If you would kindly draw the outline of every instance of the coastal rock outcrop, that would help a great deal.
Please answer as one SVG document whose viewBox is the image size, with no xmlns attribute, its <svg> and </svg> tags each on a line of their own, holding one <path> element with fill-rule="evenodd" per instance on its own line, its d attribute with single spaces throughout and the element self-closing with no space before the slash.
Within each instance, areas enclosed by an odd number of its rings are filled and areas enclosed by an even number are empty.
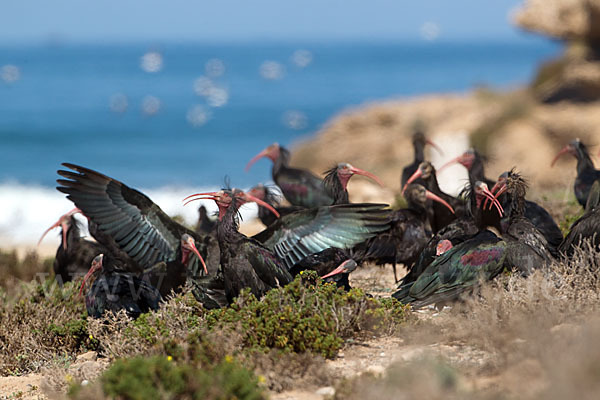
<svg viewBox="0 0 600 400">
<path fill-rule="evenodd" d="M 523 29 L 561 40 L 566 41 L 566 48 L 563 54 L 558 58 L 545 63 L 539 68 L 537 76 L 531 86 L 535 95 L 539 100 L 550 103 L 566 100 L 570 101 L 587 102 L 600 100 L 600 0 L 526 0 L 523 7 L 514 14 L 514 22 Z"/>
</svg>

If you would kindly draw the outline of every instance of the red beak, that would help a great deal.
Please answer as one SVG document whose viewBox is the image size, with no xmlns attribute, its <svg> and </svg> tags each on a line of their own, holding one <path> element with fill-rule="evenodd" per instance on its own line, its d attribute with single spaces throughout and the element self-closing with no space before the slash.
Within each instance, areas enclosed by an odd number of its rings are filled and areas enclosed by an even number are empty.
<svg viewBox="0 0 600 400">
<path fill-rule="evenodd" d="M 483 204 L 483 209 L 485 209 L 488 200 L 492 201 L 491 202 L 489 209 L 491 209 L 492 205 L 495 206 L 499 213 L 499 214 L 501 218 L 504 213 L 504 211 L 502 206 L 496 196 L 494 196 L 492 192 L 487 188 L 487 185 L 482 185 L 481 187 L 482 193 L 485 197 L 486 199 Z M 495 184 L 494 189 L 496 186 Z"/>
<path fill-rule="evenodd" d="M 444 200 L 438 196 L 427 190 L 426 191 L 426 196 L 427 198 L 440 203 L 447 207 L 454 215 L 455 213 L 455 212 L 450 204 L 449 204 Z"/>
<path fill-rule="evenodd" d="M 280 214 L 270 205 L 262 200 L 255 197 L 247 193 L 243 192 L 243 197 L 246 202 L 254 202 L 268 209 L 278 218 L 280 217 Z"/>
<path fill-rule="evenodd" d="M 460 163 L 461 160 L 464 155 L 465 154 L 463 154 L 452 159 L 447 162 L 441 167 L 437 169 L 437 172 L 438 174 L 443 170 L 448 167 L 456 163 Z"/>
<path fill-rule="evenodd" d="M 218 200 L 217 196 L 219 192 L 206 192 L 204 193 L 199 193 L 193 194 L 188 196 L 182 200 L 184 202 L 184 206 L 190 203 L 190 202 L 203 199 Z M 208 196 L 206 197 L 196 197 L 198 196 Z"/>
<path fill-rule="evenodd" d="M 350 259 L 345 261 L 341 264 L 335 269 L 329 273 L 321 277 L 322 279 L 326 279 L 327 278 L 338 274 L 347 272 L 347 270 L 346 265 L 351 261 L 353 261 Z"/>
<path fill-rule="evenodd" d="M 60 219 L 56 222 L 45 231 L 40 238 L 37 244 L 39 246 L 46 234 L 53 229 L 57 227 L 61 226 L 62 230 L 62 240 L 63 248 L 67 251 L 67 245 L 66 234 L 68 228 L 66 222 L 67 218 L 76 213 L 81 213 L 81 210 L 76 207 L 59 218 Z"/>
<path fill-rule="evenodd" d="M 422 171 L 419 167 L 407 181 L 405 185 L 402 190 L 402 194 L 404 194 L 405 190 L 406 190 L 407 186 L 422 176 Z"/>
<path fill-rule="evenodd" d="M 264 157 L 268 157 L 269 155 L 269 148 L 266 148 L 252 158 L 247 164 L 245 168 L 245 171 L 249 171 L 250 168 L 255 162 Z"/>
<path fill-rule="evenodd" d="M 102 268 L 103 254 L 98 255 L 100 261 L 96 261 L 96 259 L 94 259 L 90 268 L 84 277 L 80 289 L 79 294 L 80 298 L 82 295 L 83 289 L 87 281 L 92 274 L 99 269 Z"/>
<path fill-rule="evenodd" d="M 356 174 L 364 176 L 365 176 L 375 181 L 382 187 L 384 186 L 382 182 L 378 177 L 371 173 L 355 167 L 351 165 L 350 170 L 353 174 Z"/>
<path fill-rule="evenodd" d="M 187 241 L 187 243 L 190 248 L 196 255 L 199 259 L 202 265 L 206 275 L 208 275 L 208 271 L 204 260 L 199 252 L 196 247 L 193 238 L 190 237 Z"/>
<path fill-rule="evenodd" d="M 563 155 L 572 152 L 571 146 L 570 145 L 566 145 L 563 149 L 561 149 L 559 153 L 556 155 L 551 164 L 551 167 L 553 167 L 557 160 Z"/>
<path fill-rule="evenodd" d="M 444 154 L 441 148 L 436 144 L 432 141 L 428 139 L 426 139 L 426 144 L 428 144 L 432 146 L 434 148 L 442 155 Z"/>
<path fill-rule="evenodd" d="M 497 202 L 498 201 L 497 199 L 504 193 L 508 190 L 508 188 L 505 181 L 503 180 L 497 182 L 492 189 L 492 192 L 495 192 L 494 198 Z M 488 209 L 491 209 L 492 205 L 491 203 Z M 485 202 L 484 204 L 484 209 L 485 207 Z"/>
</svg>

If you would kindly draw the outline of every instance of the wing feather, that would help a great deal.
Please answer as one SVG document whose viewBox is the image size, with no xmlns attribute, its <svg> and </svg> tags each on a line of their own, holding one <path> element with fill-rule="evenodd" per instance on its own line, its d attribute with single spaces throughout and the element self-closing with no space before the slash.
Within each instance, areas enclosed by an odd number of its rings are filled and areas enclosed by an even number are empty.
<svg viewBox="0 0 600 400">
<path fill-rule="evenodd" d="M 194 233 L 173 221 L 155 204 L 148 197 L 118 181 L 95 171 L 77 165 L 65 163 L 63 165 L 71 170 L 61 170 L 57 173 L 65 179 L 58 179 L 58 190 L 63 193 L 92 221 L 96 224 L 99 230 L 113 240 L 119 248 L 128 254 L 143 269 L 148 268 L 161 261 L 168 261 L 174 257 L 182 234 L 187 233 L 195 237 Z"/>
</svg>

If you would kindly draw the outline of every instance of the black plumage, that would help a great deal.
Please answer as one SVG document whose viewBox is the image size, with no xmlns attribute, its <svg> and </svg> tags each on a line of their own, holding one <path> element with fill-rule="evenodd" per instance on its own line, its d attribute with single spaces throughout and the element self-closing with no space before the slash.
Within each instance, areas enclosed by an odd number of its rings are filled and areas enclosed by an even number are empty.
<svg viewBox="0 0 600 400">
<path fill-rule="evenodd" d="M 275 253 L 284 263 L 289 268 L 306 257 L 331 247 L 346 249 L 351 249 L 373 237 L 378 233 L 388 230 L 390 226 L 390 211 L 385 204 L 358 203 L 354 204 L 327 206 L 301 210 L 282 217 L 275 223 L 253 237 Z"/>
<path fill-rule="evenodd" d="M 311 208 L 320 206 L 331 205 L 333 200 L 326 191 L 322 183 L 322 179 L 307 170 L 289 167 L 290 152 L 276 142 L 262 151 L 251 160 L 246 167 L 247 170 L 254 162 L 263 157 L 267 157 L 273 161 L 272 175 L 273 180 L 280 188 L 284 196 L 291 205 Z"/>
<path fill-rule="evenodd" d="M 349 275 L 362 261 L 363 256 L 354 252 L 337 248 L 328 248 L 318 253 L 312 254 L 306 257 L 297 263 L 290 269 L 290 273 L 294 276 L 305 270 L 315 271 L 320 277 L 326 277 L 327 281 L 335 282 L 337 286 L 346 290 L 350 290 Z M 343 271 L 341 270 L 333 275 L 328 276 L 338 268 L 344 263 Z M 352 262 L 346 263 L 348 261 Z"/>
<path fill-rule="evenodd" d="M 415 281 L 423 272 L 435 259 L 438 255 L 439 248 L 438 247 L 439 243 L 447 241 L 450 245 L 455 246 L 472 238 L 486 228 L 488 223 L 491 218 L 490 213 L 496 212 L 496 220 L 499 221 L 502 210 L 500 208 L 487 211 L 483 211 L 483 202 L 486 198 L 490 199 L 494 197 L 485 183 L 477 181 L 473 186 L 464 191 L 464 196 L 468 197 L 468 202 L 469 206 L 464 214 L 439 231 L 429 240 L 427 244 L 421 252 L 417 261 L 402 280 L 402 285 Z"/>
<path fill-rule="evenodd" d="M 208 212 L 205 206 L 203 205 L 198 208 L 199 217 L 194 231 L 200 235 L 207 235 L 212 232 L 216 225 L 216 221 L 208 216 Z"/>
<path fill-rule="evenodd" d="M 506 200 L 510 205 L 509 219 L 508 224 L 503 233 L 503 239 L 509 243 L 508 252 L 508 261 L 524 275 L 528 275 L 535 269 L 546 267 L 553 259 L 549 244 L 544 236 L 529 219 L 525 218 L 525 197 L 527 189 L 527 182 L 514 170 L 501 174 L 493 190 L 497 198 L 501 196 L 506 196 Z"/>
<path fill-rule="evenodd" d="M 426 144 L 430 144 L 437 149 L 439 149 L 435 144 L 427 139 L 419 123 L 415 128 L 415 132 L 413 133 L 412 140 L 414 155 L 413 162 L 403 168 L 401 179 L 401 187 L 405 186 L 408 180 L 416 171 L 421 163 L 425 161 L 425 157 L 424 153 Z M 414 182 L 416 183 L 423 184 L 423 180 L 419 179 Z"/>
<path fill-rule="evenodd" d="M 292 277 L 284 263 L 266 247 L 256 240 L 245 236 L 238 231 L 238 209 L 243 203 L 241 192 L 235 191 L 231 192 L 223 191 L 218 201 L 219 208 L 226 208 L 224 213 L 217 226 L 217 234 L 221 256 L 221 265 L 220 270 L 223 276 L 225 292 L 228 301 L 230 302 L 237 297 L 242 289 L 249 288 L 254 295 L 258 298 L 262 297 L 267 291 L 273 288 L 285 285 L 291 281 Z"/>
<path fill-rule="evenodd" d="M 98 319 L 107 311 L 117 312 L 123 309 L 132 318 L 136 318 L 143 313 L 158 309 L 161 298 L 160 294 L 156 288 L 133 274 L 122 270 L 115 260 L 108 255 L 101 254 L 94 259 L 91 267 L 82 284 L 80 293 L 85 290 L 85 302 L 88 315 Z"/>
<path fill-rule="evenodd" d="M 589 193 L 584 214 L 572 224 L 569 232 L 562 243 L 559 248 L 559 252 L 567 256 L 572 255 L 576 247 L 580 246 L 587 240 L 596 249 L 600 249 L 600 180 L 597 180 L 592 186 Z"/>
<path fill-rule="evenodd" d="M 408 179 L 407 183 L 413 183 L 416 179 L 421 178 L 426 189 L 439 197 L 452 206 L 454 212 L 452 212 L 445 206 L 437 202 L 432 202 L 431 207 L 428 214 L 432 229 L 434 233 L 445 227 L 458 217 L 464 214 L 466 206 L 463 200 L 449 195 L 441 190 L 438 183 L 435 169 L 430 162 L 422 162 L 419 166 L 416 172 Z"/>
<path fill-rule="evenodd" d="M 530 220 L 534 225 L 544 236 L 548 242 L 551 252 L 556 256 L 558 247 L 563 239 L 562 233 L 558 225 L 548 211 L 538 204 L 532 201 L 525 200 L 525 208 L 524 217 Z M 470 185 L 473 185 L 477 180 L 485 183 L 492 188 L 496 182 L 485 177 L 484 166 L 484 157 L 474 149 L 470 149 L 458 157 L 445 164 L 449 165 L 456 162 L 464 166 L 468 172 Z M 489 225 L 495 227 L 500 231 L 505 230 L 508 225 L 508 215 L 510 214 L 511 206 L 510 202 L 506 201 L 505 196 L 499 199 L 506 212 L 505 217 L 501 219 L 499 225 Z M 495 212 L 492 218 L 496 218 Z"/>
<path fill-rule="evenodd" d="M 575 139 L 568 144 L 557 154 L 552 163 L 553 166 L 561 155 L 568 153 L 572 154 L 577 160 L 577 176 L 574 183 L 574 192 L 578 202 L 585 207 L 592 186 L 600 177 L 600 170 L 595 169 L 593 161 L 592 161 L 586 145 L 578 139 Z"/>
<path fill-rule="evenodd" d="M 206 198 L 215 200 L 219 208 L 219 222 L 217 228 L 219 243 L 225 245 L 226 249 L 221 251 L 221 268 L 226 293 L 229 301 L 238 294 L 242 288 L 250 287 L 255 294 L 260 295 L 270 288 L 288 281 L 291 276 L 288 270 L 306 257 L 332 247 L 349 249 L 372 237 L 378 232 L 389 228 L 389 211 L 385 209 L 386 205 L 372 204 L 356 204 L 320 207 L 312 209 L 304 209 L 281 218 L 262 232 L 249 239 L 237 231 L 237 209 L 245 202 L 254 201 L 268 208 L 266 203 L 242 191 L 235 189 L 188 196 L 195 199 Z M 241 265 L 243 268 L 230 268 L 234 265 Z M 282 265 L 285 271 L 281 270 Z"/>
<path fill-rule="evenodd" d="M 214 263 L 218 249 L 216 241 L 208 235 L 199 235 L 174 221 L 146 196 L 142 193 L 114 179 L 92 170 L 72 164 L 64 163 L 63 165 L 75 171 L 58 170 L 58 174 L 68 179 L 58 179 L 58 190 L 66 194 L 84 214 L 90 222 L 90 233 L 107 248 L 112 256 L 128 264 L 127 269 L 138 274 L 162 261 L 167 262 L 176 260 L 182 237 L 187 234 L 193 238 L 195 245 L 203 258 L 209 260 L 208 273 L 214 273 L 218 267 L 218 263 Z M 190 277 L 200 276 L 204 273 L 202 264 L 199 258 L 194 257 L 189 260 Z"/>
<path fill-rule="evenodd" d="M 45 232 L 40 239 L 40 243 L 48 231 L 56 227 L 61 226 L 61 243 L 57 249 L 53 265 L 53 269 L 57 282 L 61 285 L 78 277 L 84 276 L 89 270 L 92 260 L 99 254 L 106 252 L 106 248 L 97 242 L 93 242 L 82 237 L 79 223 L 74 216 L 79 210 L 75 209 L 60 217 L 58 221 Z"/>
<path fill-rule="evenodd" d="M 365 259 L 374 261 L 378 264 L 391 263 L 394 268 L 394 275 L 397 282 L 396 263 L 402 263 L 410 270 L 432 235 L 426 211 L 428 198 L 438 202 L 445 203 L 446 207 L 451 208 L 451 206 L 419 184 L 409 184 L 404 193 L 408 203 L 408 208 L 397 210 L 391 213 L 391 226 L 389 230 L 380 233 L 368 241 Z"/>
<path fill-rule="evenodd" d="M 431 263 L 415 281 L 403 285 L 392 296 L 404 303 L 409 303 L 416 308 L 432 304 L 441 304 L 458 299 L 462 294 L 477 287 L 480 282 L 492 279 L 502 271 L 507 255 L 507 244 L 490 231 L 482 231 L 474 237 L 461 243 L 440 255 Z"/>
<path fill-rule="evenodd" d="M 374 175 L 361 169 L 355 167 L 348 163 L 340 163 L 325 172 L 325 176 L 323 180 L 323 184 L 326 191 L 333 200 L 332 205 L 350 204 L 347 188 L 348 183 L 351 177 L 356 174 L 366 176 L 376 181 L 381 186 L 383 186 L 382 182 Z"/>
<path fill-rule="evenodd" d="M 282 216 L 284 216 L 303 209 L 306 207 L 294 206 L 280 206 L 280 196 L 276 188 L 258 184 L 250 189 L 248 193 L 270 205 L 272 207 Z M 277 221 L 278 217 L 265 207 L 261 205 L 258 205 L 258 216 L 262 223 L 267 227 Z"/>
</svg>

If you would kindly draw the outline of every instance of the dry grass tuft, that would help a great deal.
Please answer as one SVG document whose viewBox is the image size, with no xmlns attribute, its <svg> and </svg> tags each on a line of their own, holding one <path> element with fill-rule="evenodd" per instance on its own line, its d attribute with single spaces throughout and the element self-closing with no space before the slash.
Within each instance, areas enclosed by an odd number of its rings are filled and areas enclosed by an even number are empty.
<svg viewBox="0 0 600 400">
<path fill-rule="evenodd" d="M 13 300 L 4 299 L 0 309 L 0 375 L 19 374 L 38 370 L 42 366 L 69 363 L 78 353 L 97 348 L 97 342 L 88 336 L 85 306 L 77 294 L 79 286 L 76 282 L 68 282 L 62 289 L 53 281 L 47 280 L 40 284 L 33 282 L 21 287 L 21 296 Z"/>
<path fill-rule="evenodd" d="M 415 359 L 391 366 L 383 377 L 364 376 L 339 384 L 337 398 L 474 398 L 529 398 L 533 399 L 596 398 L 600 395 L 600 351 L 596 340 L 600 334 L 600 280 L 598 276 L 600 254 L 587 244 L 575 252 L 571 259 L 558 261 L 546 270 L 539 270 L 526 279 L 518 275 L 506 273 L 482 287 L 476 295 L 436 315 L 422 318 L 417 324 L 404 326 L 401 333 L 407 344 L 421 344 L 425 350 Z"/>
</svg>

